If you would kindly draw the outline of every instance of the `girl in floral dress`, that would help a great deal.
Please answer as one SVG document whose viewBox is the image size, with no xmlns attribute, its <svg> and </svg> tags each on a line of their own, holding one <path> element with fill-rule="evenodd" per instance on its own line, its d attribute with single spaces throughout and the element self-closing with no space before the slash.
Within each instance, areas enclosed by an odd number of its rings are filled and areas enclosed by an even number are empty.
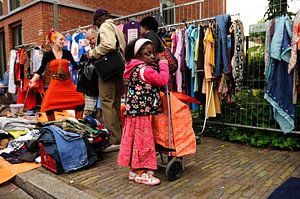
<svg viewBox="0 0 300 199">
<path fill-rule="evenodd" d="M 126 66 L 123 78 L 128 80 L 128 84 L 125 108 L 125 123 L 123 131 L 120 149 L 118 156 L 118 165 L 126 167 L 130 167 L 129 180 L 133 180 L 138 183 L 149 185 L 155 185 L 160 183 L 159 179 L 153 176 L 154 172 L 157 168 L 154 137 L 151 122 L 151 115 L 157 114 L 157 110 L 160 105 L 159 87 L 165 86 L 168 82 L 168 63 L 165 57 L 158 57 L 153 44 L 151 40 L 147 39 L 138 39 L 128 44 L 125 50 L 125 56 L 128 64 Z"/>
</svg>

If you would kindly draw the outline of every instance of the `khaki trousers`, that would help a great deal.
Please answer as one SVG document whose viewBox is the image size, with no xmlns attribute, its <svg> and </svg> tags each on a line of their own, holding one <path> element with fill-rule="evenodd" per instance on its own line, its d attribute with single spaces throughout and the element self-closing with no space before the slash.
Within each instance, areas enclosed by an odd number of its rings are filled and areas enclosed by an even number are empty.
<svg viewBox="0 0 300 199">
<path fill-rule="evenodd" d="M 110 134 L 110 143 L 113 144 L 120 144 L 122 128 L 121 114 L 120 110 L 121 100 L 122 84 L 123 78 L 122 80 L 122 75 L 105 81 L 103 81 L 99 79 L 99 92 L 103 117 L 104 127 L 106 127 L 108 130 Z"/>
</svg>

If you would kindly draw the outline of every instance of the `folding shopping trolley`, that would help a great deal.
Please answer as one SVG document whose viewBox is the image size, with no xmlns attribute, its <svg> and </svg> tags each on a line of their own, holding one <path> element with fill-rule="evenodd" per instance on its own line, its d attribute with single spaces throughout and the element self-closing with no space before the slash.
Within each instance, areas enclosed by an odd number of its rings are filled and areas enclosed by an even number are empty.
<svg viewBox="0 0 300 199">
<path fill-rule="evenodd" d="M 165 93 L 161 93 L 162 104 L 163 110 L 161 114 L 156 115 L 152 117 L 152 123 L 154 136 L 155 138 L 157 155 L 160 155 L 162 163 L 158 165 L 165 167 L 166 169 L 165 173 L 169 181 L 179 179 L 184 170 L 183 157 L 187 155 L 196 153 L 196 140 L 194 131 L 192 125 L 192 118 L 189 106 L 183 102 L 195 103 L 200 104 L 200 102 L 193 98 L 180 93 L 174 92 L 167 92 Z M 163 154 L 167 155 L 167 162 L 164 162 Z"/>
</svg>

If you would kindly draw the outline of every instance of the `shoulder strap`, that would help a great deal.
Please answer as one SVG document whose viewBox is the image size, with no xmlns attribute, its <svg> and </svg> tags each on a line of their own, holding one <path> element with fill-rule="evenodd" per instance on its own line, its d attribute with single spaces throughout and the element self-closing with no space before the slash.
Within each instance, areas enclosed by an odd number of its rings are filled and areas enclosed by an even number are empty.
<svg viewBox="0 0 300 199">
<path fill-rule="evenodd" d="M 119 50 L 123 50 L 120 48 L 119 41 L 117 35 L 117 33 L 115 29 L 112 24 L 110 24 L 112 27 L 115 33 L 116 41 L 116 49 Z"/>
<path fill-rule="evenodd" d="M 160 41 L 163 49 L 167 48 L 166 47 L 166 46 L 165 42 L 161 39 L 157 33 L 155 33 L 157 37 Z"/>
<path fill-rule="evenodd" d="M 111 23 L 109 23 L 109 26 L 110 24 L 113 29 L 115 33 L 116 41 L 116 50 L 118 51 L 122 50 L 121 51 L 123 50 L 120 48 L 119 41 L 117 35 L 117 33 L 115 29 Z M 97 37 L 97 42 L 96 42 L 98 46 L 100 42 L 100 35 L 98 32 Z"/>
<path fill-rule="evenodd" d="M 132 79 L 133 74 L 136 70 L 139 74 L 140 69 L 141 69 L 147 65 L 145 64 L 142 64 L 135 66 L 130 75 L 130 79 Z"/>
</svg>

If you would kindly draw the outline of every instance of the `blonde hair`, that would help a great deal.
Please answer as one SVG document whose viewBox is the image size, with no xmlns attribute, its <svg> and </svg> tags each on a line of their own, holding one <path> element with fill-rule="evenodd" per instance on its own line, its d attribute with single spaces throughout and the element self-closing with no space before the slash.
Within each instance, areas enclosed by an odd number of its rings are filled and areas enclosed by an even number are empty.
<svg viewBox="0 0 300 199">
<path fill-rule="evenodd" d="M 62 35 L 63 36 L 61 33 L 56 31 L 52 28 L 48 33 L 46 37 L 46 45 L 48 45 L 48 44 L 52 47 L 54 43 L 54 42 L 59 35 Z"/>
</svg>

